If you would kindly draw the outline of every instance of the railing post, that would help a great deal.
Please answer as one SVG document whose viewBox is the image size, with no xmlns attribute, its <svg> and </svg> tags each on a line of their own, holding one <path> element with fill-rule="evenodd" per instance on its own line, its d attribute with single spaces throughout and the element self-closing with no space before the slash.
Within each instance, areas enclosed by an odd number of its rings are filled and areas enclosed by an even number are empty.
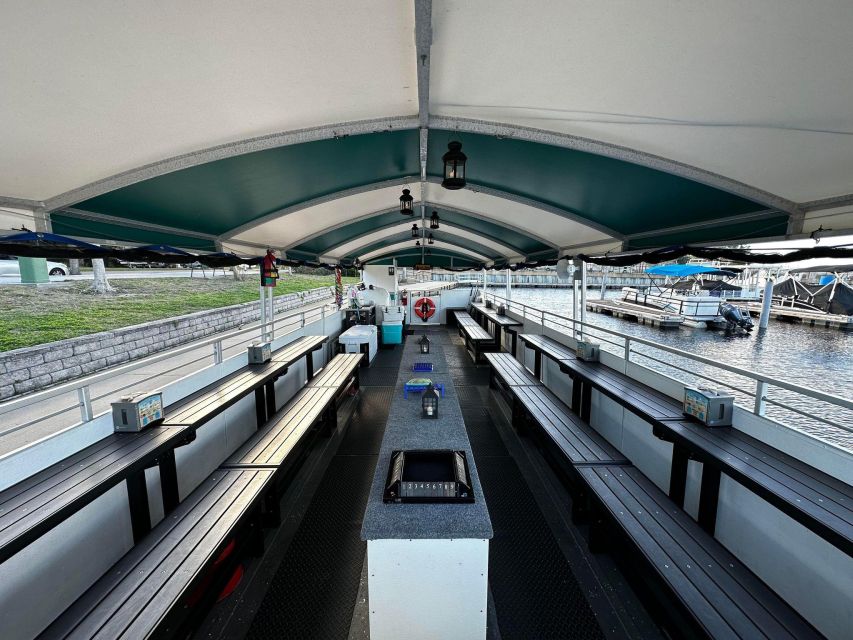
<svg viewBox="0 0 853 640">
<path fill-rule="evenodd" d="M 305 329 L 304 328 L 306 323 L 305 320 L 305 313 L 303 310 L 300 314 L 301 328 Z"/>
<path fill-rule="evenodd" d="M 87 422 L 93 420 L 93 410 L 91 402 L 89 386 L 79 387 L 77 391 L 81 417 L 82 422 Z"/>
<path fill-rule="evenodd" d="M 630 360 L 630 353 L 631 351 L 630 346 L 631 342 L 629 337 L 625 336 L 624 354 L 624 358 L 627 364 Z"/>
<path fill-rule="evenodd" d="M 214 364 L 221 364 L 223 360 L 222 340 L 219 340 L 213 343 L 213 356 Z"/>
<path fill-rule="evenodd" d="M 760 416 L 764 416 L 766 411 L 766 403 L 767 383 L 761 380 L 758 380 L 756 386 L 754 410 L 754 414 Z"/>
</svg>

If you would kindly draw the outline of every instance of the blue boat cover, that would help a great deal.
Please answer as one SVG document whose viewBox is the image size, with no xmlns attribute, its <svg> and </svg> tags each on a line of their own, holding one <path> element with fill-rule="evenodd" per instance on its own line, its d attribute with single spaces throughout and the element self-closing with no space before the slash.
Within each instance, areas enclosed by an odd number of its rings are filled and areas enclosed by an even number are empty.
<svg viewBox="0 0 853 640">
<path fill-rule="evenodd" d="M 700 274 L 712 274 L 730 276 L 734 276 L 738 273 L 734 271 L 724 270 L 709 266 L 682 264 L 670 264 L 666 265 L 657 265 L 646 269 L 645 273 L 652 275 L 679 277 L 685 277 Z"/>
</svg>

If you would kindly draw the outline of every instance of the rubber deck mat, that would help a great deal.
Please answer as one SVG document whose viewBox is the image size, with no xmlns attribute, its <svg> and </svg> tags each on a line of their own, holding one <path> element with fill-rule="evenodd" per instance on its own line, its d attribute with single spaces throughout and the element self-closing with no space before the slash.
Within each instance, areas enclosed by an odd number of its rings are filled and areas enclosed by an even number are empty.
<svg viewBox="0 0 853 640">
<path fill-rule="evenodd" d="M 346 639 L 349 632 L 367 545 L 360 538 L 360 530 L 390 403 L 391 388 L 362 387 L 362 398 L 338 450 L 329 465 L 268 589 L 246 637 L 253 639 Z"/>
<path fill-rule="evenodd" d="M 494 600 L 500 635 L 503 640 L 569 638 L 604 638 L 595 616 L 570 568 L 560 547 L 515 462 L 508 452 L 495 425 L 485 409 L 487 387 L 479 386 L 457 387 L 460 405 L 494 529 L 494 535 L 489 548 L 489 583 Z"/>
<path fill-rule="evenodd" d="M 455 368 L 450 368 L 449 371 L 454 384 L 457 388 L 467 386 L 488 386 L 490 375 L 490 371 L 489 367 L 459 367 Z"/>
<path fill-rule="evenodd" d="M 360 385 L 370 387 L 395 386 L 402 357 L 403 350 L 401 346 L 395 346 L 395 349 L 380 349 L 370 367 L 361 369 L 359 374 L 360 378 Z"/>
</svg>

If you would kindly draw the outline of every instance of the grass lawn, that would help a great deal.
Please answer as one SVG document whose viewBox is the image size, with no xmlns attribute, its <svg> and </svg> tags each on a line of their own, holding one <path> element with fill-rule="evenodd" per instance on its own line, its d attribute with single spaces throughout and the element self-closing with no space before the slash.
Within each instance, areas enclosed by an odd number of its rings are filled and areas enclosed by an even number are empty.
<svg viewBox="0 0 853 640">
<path fill-rule="evenodd" d="M 258 300 L 258 278 L 248 275 L 246 281 L 237 282 L 229 277 L 211 279 L 187 278 L 114 279 L 110 282 L 117 292 L 107 296 L 98 296 L 87 293 L 90 282 L 66 282 L 40 288 L 21 286 L 0 286 L 0 352 L 181 315 L 194 312 Z M 333 285 L 335 279 L 331 276 L 282 275 L 274 294 L 279 295 Z M 357 282 L 355 278 L 343 278 L 345 284 Z"/>
</svg>

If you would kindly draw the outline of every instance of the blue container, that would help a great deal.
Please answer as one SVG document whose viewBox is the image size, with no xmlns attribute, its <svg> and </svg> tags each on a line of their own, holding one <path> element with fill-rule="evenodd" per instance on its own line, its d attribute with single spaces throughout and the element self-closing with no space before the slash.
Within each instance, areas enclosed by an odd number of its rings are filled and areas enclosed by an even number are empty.
<svg viewBox="0 0 853 640">
<path fill-rule="evenodd" d="M 835 279 L 835 275 L 822 275 L 819 281 L 819 285 L 821 286 L 832 283 Z"/>
<path fill-rule="evenodd" d="M 382 340 L 383 344 L 402 344 L 402 323 L 389 323 L 391 324 L 382 323 Z"/>
</svg>

